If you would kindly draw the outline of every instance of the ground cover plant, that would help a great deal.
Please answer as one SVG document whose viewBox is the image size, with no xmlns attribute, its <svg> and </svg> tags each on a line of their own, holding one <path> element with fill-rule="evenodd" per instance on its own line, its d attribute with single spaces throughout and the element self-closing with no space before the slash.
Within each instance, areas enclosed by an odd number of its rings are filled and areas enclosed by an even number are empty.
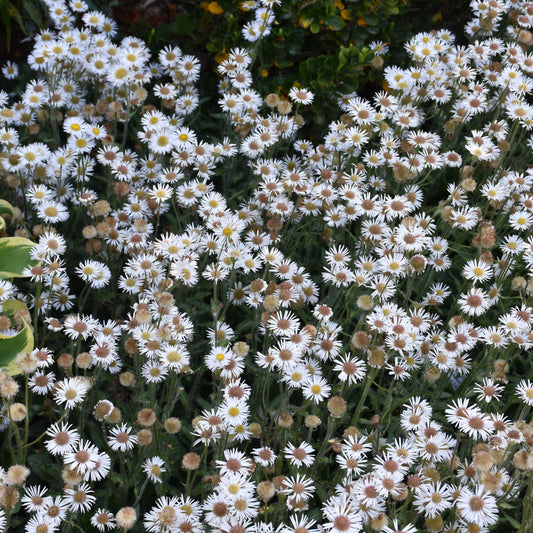
<svg viewBox="0 0 533 533">
<path fill-rule="evenodd" d="M 460 37 L 446 30 L 417 33 L 405 42 L 406 67 L 383 64 L 383 88 L 367 98 L 355 93 L 337 93 L 338 110 L 326 118 L 326 135 L 313 134 L 313 90 L 296 82 L 288 91 L 262 92 L 261 78 L 252 74 L 258 41 L 269 38 L 279 7 L 275 0 L 249 4 L 250 19 L 241 44 L 220 59 L 209 97 L 199 91 L 201 61 L 171 44 L 152 54 L 140 37 L 117 38 L 115 21 L 80 1 L 46 1 L 53 26 L 38 33 L 27 62 L 34 75 L 24 85 L 17 65 L 9 63 L 1 71 L 12 92 L 0 91 L 0 215 L 0 366 L 1 427 L 0 530 L 38 533 L 88 531 L 271 533 L 441 532 L 531 531 L 533 490 L 533 368 L 528 353 L 533 345 L 533 203 L 531 74 L 533 70 L 532 4 L 518 0 L 471 3 L 472 16 Z M 216 94 L 219 110 L 205 117 L 201 105 Z M 374 43 L 372 53 L 378 58 L 386 43 Z"/>
</svg>

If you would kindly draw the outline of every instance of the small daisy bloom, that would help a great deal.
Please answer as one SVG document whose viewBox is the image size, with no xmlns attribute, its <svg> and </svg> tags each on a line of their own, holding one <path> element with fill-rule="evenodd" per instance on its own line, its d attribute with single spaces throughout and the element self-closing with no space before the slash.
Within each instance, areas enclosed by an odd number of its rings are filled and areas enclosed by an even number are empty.
<svg viewBox="0 0 533 533">
<path fill-rule="evenodd" d="M 157 483 L 162 483 L 161 474 L 167 471 L 164 467 L 165 462 L 161 457 L 155 456 L 144 461 L 143 466 L 143 471 L 152 482 Z"/>
<path fill-rule="evenodd" d="M 315 459 L 313 447 L 305 441 L 295 447 L 291 442 L 287 444 L 283 451 L 286 458 L 288 458 L 291 464 L 299 467 L 303 465 L 308 467 L 312 465 Z"/>
<path fill-rule="evenodd" d="M 42 510 L 46 501 L 50 498 L 46 496 L 47 488 L 40 486 L 27 486 L 24 490 L 24 495 L 21 500 L 22 506 L 29 512 Z"/>
<path fill-rule="evenodd" d="M 491 279 L 493 274 L 493 270 L 490 265 L 481 260 L 472 260 L 467 262 L 463 270 L 463 275 L 466 279 L 471 280 L 475 283 L 480 282 L 486 281 Z"/>
<path fill-rule="evenodd" d="M 96 528 L 100 531 L 105 531 L 108 529 L 115 529 L 115 523 L 113 514 L 105 509 L 99 508 L 94 513 L 91 518 L 91 525 Z"/>
<path fill-rule="evenodd" d="M 117 451 L 126 451 L 132 449 L 137 442 L 137 436 L 131 434 L 132 428 L 123 423 L 120 426 L 114 427 L 110 430 L 110 436 L 108 439 L 108 443 L 112 450 Z"/>
<path fill-rule="evenodd" d="M 458 302 L 462 311 L 472 316 L 481 316 L 489 307 L 488 296 L 486 292 L 478 288 L 472 288 L 466 293 L 461 295 Z"/>
<path fill-rule="evenodd" d="M 72 378 L 67 378 L 57 383 L 54 395 L 55 401 L 59 404 L 65 404 L 65 409 L 71 409 L 82 402 L 87 394 L 90 388 L 87 381 L 85 379 L 78 377 L 74 377 Z"/>
<path fill-rule="evenodd" d="M 533 383 L 529 380 L 521 380 L 518 384 L 516 388 L 516 393 L 521 401 L 528 405 L 533 406 Z"/>
<path fill-rule="evenodd" d="M 311 104 L 314 97 L 313 93 L 306 89 L 296 87 L 292 87 L 289 93 L 289 97 L 293 102 L 305 105 Z"/>
<path fill-rule="evenodd" d="M 265 447 L 256 448 L 252 452 L 255 462 L 260 465 L 265 467 L 273 465 L 277 457 L 271 448 L 265 446 Z"/>
<path fill-rule="evenodd" d="M 315 484 L 312 479 L 299 474 L 294 477 L 288 477 L 283 480 L 282 488 L 280 492 L 296 502 L 306 501 L 311 497 L 315 490 Z"/>
<path fill-rule="evenodd" d="M 306 399 L 311 399 L 314 403 L 318 403 L 328 397 L 330 396 L 331 388 L 325 379 L 319 376 L 312 376 L 310 380 L 304 385 L 303 389 L 303 394 Z"/>
<path fill-rule="evenodd" d="M 495 497 L 491 494 L 485 491 L 482 485 L 478 485 L 474 492 L 465 486 L 461 487 L 460 497 L 457 500 L 456 505 L 458 512 L 462 518 L 483 528 L 486 526 L 496 523 L 498 519 L 498 509 Z"/>
<path fill-rule="evenodd" d="M 504 387 L 502 385 L 498 384 L 491 378 L 485 377 L 482 382 L 474 386 L 473 391 L 476 394 L 479 401 L 483 401 L 487 403 L 491 402 L 493 399 L 497 401 L 500 397 L 500 394 Z"/>
<path fill-rule="evenodd" d="M 70 505 L 70 509 L 75 512 L 84 512 L 88 511 L 96 500 L 95 496 L 93 496 L 93 491 L 87 483 L 83 483 L 74 488 L 69 488 L 65 489 L 66 500 Z"/>
<path fill-rule="evenodd" d="M 45 446 L 50 453 L 54 455 L 63 455 L 75 449 L 79 441 L 80 436 L 77 430 L 67 423 L 63 422 L 61 424 L 57 423 L 54 424 L 47 430 L 46 435 L 51 438 L 45 442 Z"/>
<path fill-rule="evenodd" d="M 98 448 L 90 442 L 81 440 L 73 451 L 66 453 L 64 457 L 65 464 L 69 465 L 73 470 L 75 467 L 78 473 L 83 474 L 94 467 L 96 464 L 96 458 L 99 452 Z"/>
</svg>

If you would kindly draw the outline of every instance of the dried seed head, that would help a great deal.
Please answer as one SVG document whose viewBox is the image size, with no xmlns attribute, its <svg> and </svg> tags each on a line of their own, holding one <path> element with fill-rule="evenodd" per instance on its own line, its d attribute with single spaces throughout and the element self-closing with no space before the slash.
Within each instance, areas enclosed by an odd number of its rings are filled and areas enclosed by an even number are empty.
<svg viewBox="0 0 533 533">
<path fill-rule="evenodd" d="M 137 514 L 135 510 L 131 507 L 122 507 L 116 514 L 115 518 L 117 526 L 126 530 L 132 528 L 135 523 L 137 518 Z"/>
<path fill-rule="evenodd" d="M 340 396 L 334 396 L 328 400 L 327 407 L 329 412 L 333 418 L 340 418 L 346 412 L 347 406 L 347 402 Z"/>
<path fill-rule="evenodd" d="M 23 485 L 26 479 L 30 473 L 29 469 L 23 465 L 12 465 L 8 470 L 6 476 L 6 481 L 8 485 L 13 486 L 19 486 Z"/>
<path fill-rule="evenodd" d="M 275 492 L 275 488 L 274 484 L 270 481 L 262 481 L 257 487 L 257 493 L 260 498 L 265 502 L 269 500 L 274 496 Z"/>
<path fill-rule="evenodd" d="M 165 430 L 170 434 L 174 434 L 178 433 L 181 429 L 182 428 L 182 424 L 179 418 L 173 417 L 166 419 L 164 423 Z"/>
<path fill-rule="evenodd" d="M 290 414 L 286 412 L 281 412 L 278 418 L 278 425 L 283 428 L 285 429 L 289 429 L 292 427 L 293 423 L 293 418 Z"/>
<path fill-rule="evenodd" d="M 314 429 L 315 428 L 321 424 L 321 420 L 318 416 L 314 415 L 307 415 L 305 418 L 305 423 L 306 427 L 310 429 Z"/>
<path fill-rule="evenodd" d="M 200 456 L 197 454 L 193 452 L 188 452 L 190 453 L 185 454 L 182 460 L 182 467 L 187 470 L 194 470 L 198 469 L 200 462 Z"/>
<path fill-rule="evenodd" d="M 156 422 L 157 418 L 155 411 L 149 408 L 145 408 L 138 412 L 137 417 L 137 422 L 143 427 L 150 427 Z"/>
<path fill-rule="evenodd" d="M 152 444 L 153 440 L 153 436 L 152 432 L 148 429 L 142 429 L 144 430 L 140 430 L 137 434 L 137 442 L 139 446 L 148 447 Z"/>
</svg>

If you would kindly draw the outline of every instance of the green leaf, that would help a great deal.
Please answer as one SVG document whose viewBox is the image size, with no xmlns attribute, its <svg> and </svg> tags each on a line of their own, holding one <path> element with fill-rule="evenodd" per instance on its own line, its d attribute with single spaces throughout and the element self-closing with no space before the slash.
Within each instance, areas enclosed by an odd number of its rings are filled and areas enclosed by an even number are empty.
<svg viewBox="0 0 533 533">
<path fill-rule="evenodd" d="M 504 515 L 504 518 L 517 530 L 521 529 L 521 524 L 513 518 L 507 515 Z"/>
<path fill-rule="evenodd" d="M 343 28 L 344 24 L 342 18 L 336 17 L 328 20 L 329 25 L 332 29 L 336 31 L 340 31 Z"/>
<path fill-rule="evenodd" d="M 91 436 L 93 443 L 98 447 L 102 449 L 106 448 L 107 443 L 101 430 L 101 428 L 91 417 L 87 421 L 87 428 L 88 432 Z"/>
<path fill-rule="evenodd" d="M 8 52 L 10 51 L 11 37 L 11 21 L 9 13 L 7 4 L 0 1 L 0 18 L 2 19 L 3 29 L 5 33 L 6 43 L 7 44 L 6 48 Z"/>
<path fill-rule="evenodd" d="M 30 16 L 31 20 L 37 24 L 42 29 L 45 25 L 42 16 L 38 9 L 37 10 L 35 6 L 35 2 L 26 0 L 23 0 L 23 10 Z"/>
<path fill-rule="evenodd" d="M 195 28 L 195 22 L 189 15 L 181 13 L 176 15 L 173 21 L 170 25 L 174 33 L 179 35 L 192 34 Z"/>
<path fill-rule="evenodd" d="M 366 23 L 367 21 L 368 26 L 377 26 L 379 23 L 379 18 L 377 15 L 373 14 L 367 14 L 365 17 Z"/>
<path fill-rule="evenodd" d="M 499 506 L 502 509 L 514 509 L 517 507 L 508 503 L 500 503 Z"/>
<path fill-rule="evenodd" d="M 6 227 L 5 216 L 9 216 L 9 217 L 13 218 L 14 214 L 14 212 L 13 208 L 9 203 L 4 200 L 0 200 L 0 231 L 4 231 Z"/>
<path fill-rule="evenodd" d="M 2 314 L 7 316 L 13 320 L 14 316 L 17 311 L 23 310 L 29 313 L 29 311 L 26 305 L 18 300 L 12 299 L 8 299 L 2 303 Z"/>
<path fill-rule="evenodd" d="M 17 24 L 18 24 L 25 35 L 29 35 L 26 29 L 21 15 L 19 12 L 11 2 L 11 6 L 8 9 L 9 15 L 16 20 Z"/>
<path fill-rule="evenodd" d="M 325 71 L 320 71 L 318 74 L 317 80 L 320 86 L 323 87 L 328 87 L 333 85 L 333 79 L 331 71 L 323 70 Z"/>
<path fill-rule="evenodd" d="M 15 335 L 11 336 L 7 336 L 0 334 L 0 366 L 7 374 L 12 376 L 20 373 L 20 370 L 14 361 L 18 354 L 24 352 L 32 352 L 34 343 L 32 331 L 28 324 L 24 321 L 24 328 Z"/>
<path fill-rule="evenodd" d="M 325 56 L 324 62 L 323 64 L 324 68 L 330 71 L 331 72 L 336 68 L 337 64 L 337 58 L 333 55 L 329 55 L 331 56 Z"/>
<path fill-rule="evenodd" d="M 310 26 L 309 28 L 311 32 L 311 33 L 316 34 L 320 32 L 320 24 L 317 22 L 313 22 Z"/>
<path fill-rule="evenodd" d="M 0 199 L 0 215 L 4 215 L 5 214 L 9 215 L 10 219 L 14 217 L 14 209 L 12 205 L 8 202 L 6 200 Z"/>
<path fill-rule="evenodd" d="M 25 268 L 36 266 L 39 262 L 31 259 L 30 253 L 35 244 L 30 240 L 20 237 L 7 237 L 0 239 L 0 279 L 4 278 L 25 277 L 22 273 Z"/>
<path fill-rule="evenodd" d="M 121 486 L 122 486 L 124 481 L 121 475 L 117 472 L 114 472 L 110 474 L 109 478 L 115 483 Z"/>
<path fill-rule="evenodd" d="M 57 473 L 57 466 L 50 463 L 49 456 L 42 454 L 35 454 L 28 456 L 27 461 L 28 465 L 31 469 L 32 473 L 33 474 L 43 481 L 49 483 L 52 473 L 51 471 L 56 471 Z"/>
<path fill-rule="evenodd" d="M 278 60 L 277 61 L 277 66 L 280 68 L 286 68 L 291 67 L 293 63 L 290 60 L 286 59 L 280 59 Z"/>
<path fill-rule="evenodd" d="M 337 70 L 338 72 L 342 70 L 345 65 L 347 64 L 348 60 L 346 53 L 347 48 L 346 50 L 343 46 L 341 48 L 338 55 L 338 61 Z"/>
<path fill-rule="evenodd" d="M 311 80 L 310 79 L 309 84 L 312 90 L 316 92 L 320 91 L 320 86 L 316 80 Z"/>
</svg>

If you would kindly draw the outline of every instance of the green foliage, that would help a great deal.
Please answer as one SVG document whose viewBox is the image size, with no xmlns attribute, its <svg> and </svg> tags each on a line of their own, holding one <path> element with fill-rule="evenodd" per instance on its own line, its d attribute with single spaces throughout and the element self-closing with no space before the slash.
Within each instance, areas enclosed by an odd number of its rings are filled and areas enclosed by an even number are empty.
<svg viewBox="0 0 533 533">
<path fill-rule="evenodd" d="M 32 352 L 34 345 L 34 341 L 31 328 L 25 320 L 22 320 L 23 328 L 15 334 L 11 336 L 0 334 L 0 367 L 10 375 L 15 375 L 20 373 L 18 366 L 13 362 L 19 353 Z M 3 303 L 3 314 L 12 318 L 15 311 L 24 311 L 28 313 L 27 307 L 23 304 L 15 300 L 9 300 Z"/>
<path fill-rule="evenodd" d="M 34 266 L 38 263 L 30 259 L 30 254 L 34 244 L 27 239 L 20 237 L 6 237 L 0 239 L 0 278 L 26 277 L 23 273 L 24 269 L 30 266 Z"/>
<path fill-rule="evenodd" d="M 447 8 L 441 1 L 415 0 L 290 0 L 273 6 L 276 20 L 271 33 L 258 43 L 251 43 L 257 54 L 252 71 L 255 79 L 260 79 L 265 92 L 272 92 L 284 97 L 294 85 L 312 88 L 316 96 L 309 113 L 313 118 L 331 115 L 336 110 L 339 93 L 346 94 L 356 91 L 365 94 L 382 87 L 381 58 L 376 58 L 369 45 L 375 41 L 381 41 L 389 47 L 388 57 L 394 63 L 402 63 L 404 44 L 413 33 L 431 28 L 442 21 L 442 11 Z M 214 70 L 232 48 L 246 44 L 242 34 L 243 27 L 250 21 L 250 2 L 235 0 L 221 0 L 208 2 L 184 2 L 179 7 L 184 11 L 171 16 L 160 6 L 160 20 L 144 15 L 140 8 L 133 8 L 135 24 L 122 25 L 123 31 L 139 36 L 146 40 L 154 51 L 174 41 L 186 52 L 200 57 L 208 69 Z M 205 95 L 212 89 L 210 83 L 203 87 Z M 465 10 L 468 2 L 461 0 Z M 117 7 L 113 13 L 122 12 Z"/>
<path fill-rule="evenodd" d="M 533 480 L 529 470 L 519 471 L 517 463 L 531 452 L 528 442 L 518 442 L 517 434 L 530 438 L 531 360 L 527 356 L 529 341 L 514 337 L 506 346 L 483 343 L 489 325 L 500 324 L 506 311 L 531 319 L 533 282 L 525 262 L 500 255 L 504 238 L 532 234 L 525 214 L 525 227 L 509 232 L 509 212 L 532 198 L 513 194 L 503 204 L 483 192 L 488 181 L 530 168 L 530 121 L 522 128 L 517 119 L 507 137 L 509 147 L 492 141 L 479 131 L 498 118 L 512 124 L 508 111 L 495 105 L 469 123 L 452 120 L 454 100 L 444 104 L 419 98 L 416 84 L 403 94 L 388 76 L 388 96 L 398 102 L 398 114 L 380 113 L 369 125 L 351 102 L 339 121 L 338 94 L 357 91 L 367 103 L 373 85 L 382 86 L 379 57 L 374 56 L 370 41 L 383 38 L 390 45 L 390 56 L 402 51 L 419 21 L 434 18 L 431 0 L 423 17 L 415 7 L 422 2 L 288 0 L 278 5 L 271 35 L 251 45 L 253 87 L 263 98 L 269 91 L 281 96 L 282 105 L 294 85 L 314 91 L 313 104 L 303 112 L 305 98 L 294 97 L 291 111 L 275 111 L 277 96 L 243 114 L 212 111 L 219 95 L 213 70 L 233 45 L 242 45 L 242 28 L 249 14 L 232 0 L 185 6 L 159 27 L 137 17 L 134 33 L 140 28 L 156 59 L 158 49 L 175 39 L 185 54 L 207 49 L 217 57 L 210 61 L 198 53 L 208 73 L 202 77 L 198 109 L 154 97 L 154 87 L 147 81 L 144 95 L 135 81 L 115 85 L 105 76 L 89 75 L 84 60 L 56 57 L 37 75 L 48 79 L 51 94 L 67 80 L 87 105 L 79 109 L 49 101 L 37 113 L 32 129 L 13 120 L 21 139 L 4 153 L 17 155 L 36 139 L 51 149 L 35 166 L 17 167 L 0 154 L 5 193 L 20 210 L 0 200 L 0 213 L 12 217 L 19 234 L 65 238 L 65 252 L 41 256 L 43 274 L 13 286 L 27 305 L 13 298 L 1 302 L 0 368 L 16 374 L 14 359 L 36 346 L 51 359 L 57 384 L 41 395 L 27 370 L 17 379 L 21 390 L 3 403 L 24 402 L 25 419 L 12 418 L 1 437 L 1 465 L 27 465 L 27 486 L 44 483 L 48 494 L 61 494 L 75 471 L 65 458 L 53 457 L 47 428 L 64 420 L 82 436 L 81 443 L 96 446 L 103 473 L 91 472 L 81 485 L 96 498 L 94 509 L 131 506 L 138 514 L 132 533 L 155 529 L 146 525 L 158 497 L 172 516 L 175 496 L 187 501 L 175 514 L 198 507 L 200 516 L 211 494 L 224 496 L 224 475 L 218 467 L 227 453 L 255 453 L 259 446 L 270 446 L 279 458 L 269 466 L 241 469 L 251 492 L 245 493 L 253 507 L 257 484 L 304 475 L 316 492 L 307 501 L 289 500 L 284 490 L 267 502 L 255 514 L 257 529 L 290 530 L 285 526 L 293 503 L 305 503 L 310 509 L 299 515 L 321 522 L 330 518 L 319 510 L 335 506 L 339 486 L 352 487 L 364 472 L 379 474 L 386 458 L 396 456 L 402 479 L 412 473 L 428 486 L 426 475 L 454 493 L 472 489 L 479 482 L 462 473 L 464 465 L 485 475 L 480 460 L 492 446 L 500 477 L 498 507 L 510 513 L 500 521 L 525 533 L 533 520 Z M 394 528 L 423 531 L 427 502 L 418 503 L 417 485 L 388 496 L 381 519 Z M 20 237 L 0 238 L 0 277 L 22 277 L 33 243 Z M 33 185 L 40 185 L 69 211 L 69 220 L 55 220 L 37 205 Z M 89 509 L 76 510 L 72 503 L 63 531 L 93 531 Z M 78 139 L 73 125 L 78 119 L 83 132 L 105 131 L 88 153 L 68 148 Z M 310 442 L 315 460 L 304 468 L 290 458 L 285 445 Z M 478 282 L 496 303 L 478 317 L 480 304 L 461 297 Z M 262 125 L 274 117 L 296 135 L 302 114 L 307 120 L 297 136 L 282 137 L 266 145 L 275 130 Z M 476 157 L 466 137 L 476 130 L 493 150 L 491 160 Z M 455 93 L 465 96 L 450 53 L 442 63 Z M 460 167 L 434 164 L 436 159 L 457 148 L 465 163 Z M 25 505 L 12 509 L 7 530 L 24 529 Z M 128 176 L 96 156 L 116 148 Z M 176 85 L 187 76 L 175 66 L 153 81 Z M 251 136 L 266 134 L 262 152 L 246 152 Z M 450 503 L 443 514 L 447 526 L 460 518 L 459 505 Z M 155 135 L 168 142 L 169 130 L 176 130 L 175 152 L 154 143 Z M 464 262 L 482 256 L 481 274 L 467 275 Z M 160 457 L 164 465 L 157 480 L 145 461 Z M 492 414 L 507 417 L 491 440 Z M 75 161 L 58 169 L 54 159 L 62 151 Z M 146 121 L 152 109 L 161 111 L 162 128 Z M 495 243 L 480 246 L 481 232 L 493 229 Z M 456 423 L 447 412 L 453 400 L 470 406 L 455 410 Z M 502 450 L 502 427 L 517 441 Z M 521 401 L 512 393 L 519 379 L 527 390 Z M 449 256 L 439 256 L 435 238 L 444 239 Z M 338 458 L 353 459 L 357 471 L 342 467 Z M 189 469 L 186 455 L 197 457 L 199 466 Z M 438 260 L 450 259 L 451 268 L 440 270 Z M 468 228 L 462 218 L 476 217 L 477 225 Z M 148 73 L 148 61 L 130 74 Z M 191 147 L 177 142 L 198 135 Z M 185 520 L 177 529 L 189 532 L 191 523 Z M 495 379 L 480 391 L 480 379 Z"/>
<path fill-rule="evenodd" d="M 366 45 L 379 34 L 382 39 L 386 39 L 383 30 L 388 22 L 388 12 L 379 20 L 379 24 L 369 24 L 363 19 L 356 21 L 361 13 L 371 13 L 370 8 L 346 4 L 324 0 L 304 2 L 285 2 L 275 7 L 276 21 L 271 33 L 258 45 L 255 73 L 263 78 L 262 82 L 268 91 L 285 94 L 295 85 L 310 87 L 316 92 L 317 97 L 312 110 L 319 115 L 332 110 L 338 92 L 348 93 L 358 89 L 364 84 L 375 80 L 377 72 L 369 67 L 373 56 Z M 224 12 L 211 18 L 226 18 L 225 32 L 217 32 L 216 20 L 212 22 L 207 50 L 220 54 L 220 61 L 228 50 L 242 43 L 241 29 L 249 18 L 247 12 L 238 9 L 239 2 L 228 1 L 219 3 Z"/>
<path fill-rule="evenodd" d="M 30 254 L 34 244 L 32 241 L 21 237 L 4 237 L 0 239 L 0 279 L 7 279 L 17 277 L 25 277 L 23 272 L 27 267 L 37 265 L 38 261 L 32 260 Z M 5 230 L 6 225 L 4 215 L 14 218 L 14 207 L 6 200 L 0 199 L 0 219 L 1 223 L 0 228 L 1 231 Z"/>
<path fill-rule="evenodd" d="M 365 70 L 365 64 L 373 54 L 369 49 L 364 47 L 360 49 L 355 46 L 351 45 L 348 47 L 341 46 L 338 51 L 337 55 L 321 55 L 310 58 L 300 63 L 299 71 L 303 79 L 308 80 L 308 84 L 311 89 L 318 94 L 324 93 L 329 94 L 338 90 L 343 93 L 348 93 L 357 89 Z"/>
<path fill-rule="evenodd" d="M 0 231 L 4 231 L 6 227 L 6 223 L 4 217 L 3 219 L 4 214 L 12 218 L 14 215 L 14 210 L 12 206 L 7 201 L 0 199 Z"/>
<path fill-rule="evenodd" d="M 45 28 L 45 18 L 42 9 L 42 3 L 37 0 L 2 0 L 0 3 L 0 21 L 4 32 L 7 51 L 9 52 L 11 48 L 11 43 L 12 33 L 17 30 L 27 36 L 34 34 L 40 28 Z"/>
<path fill-rule="evenodd" d="M 24 303 L 11 299 L 2 303 L 2 314 L 11 320 L 13 326 L 22 325 L 22 329 L 13 335 L 0 334 L 0 367 L 12 376 L 20 372 L 15 364 L 14 360 L 19 353 L 33 351 L 33 336 L 31 328 L 24 318 L 17 320 L 15 314 L 20 313 L 28 318 L 30 312 Z M 16 277 L 25 277 L 24 271 L 27 267 L 36 265 L 39 261 L 32 261 L 30 254 L 35 243 L 21 237 L 5 237 L 0 239 L 0 279 L 8 279 Z M 1 230 L 5 229 L 5 220 L 1 215 L 6 214 L 13 218 L 14 214 L 14 208 L 6 200 L 0 200 L 0 212 Z"/>
</svg>

